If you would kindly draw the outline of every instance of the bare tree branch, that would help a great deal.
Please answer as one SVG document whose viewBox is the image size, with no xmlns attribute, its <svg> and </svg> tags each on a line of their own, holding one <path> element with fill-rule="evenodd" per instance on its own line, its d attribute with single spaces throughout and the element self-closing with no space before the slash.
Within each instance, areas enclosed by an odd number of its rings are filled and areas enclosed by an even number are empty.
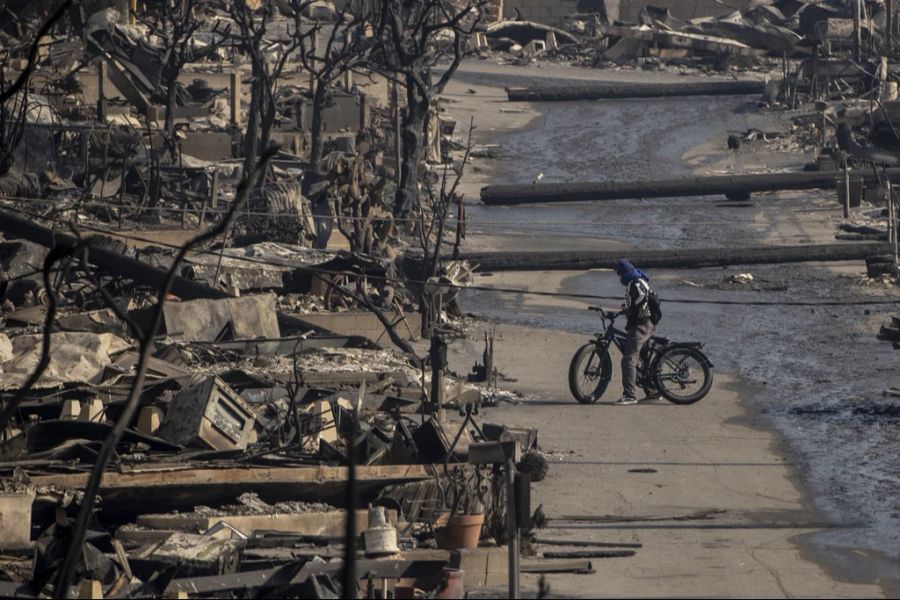
<svg viewBox="0 0 900 600">
<path fill-rule="evenodd" d="M 37 65 L 38 56 L 38 52 L 41 40 L 57 22 L 61 19 L 65 12 L 72 5 L 72 0 L 65 0 L 57 10 L 39 29 L 33 42 L 30 51 L 27 65 L 13 84 L 8 88 L 0 93 L 0 103 L 6 102 L 10 98 L 24 88 Z"/>
<path fill-rule="evenodd" d="M 209 241 L 222 234 L 232 223 L 238 211 L 252 190 L 255 180 L 265 169 L 268 162 L 277 152 L 277 148 L 273 148 L 264 153 L 255 169 L 246 174 L 240 185 L 235 199 L 224 218 L 215 226 L 191 239 L 180 248 L 159 291 L 151 323 L 144 331 L 140 341 L 140 349 L 135 376 L 127 401 L 121 412 L 118 420 L 103 444 L 85 487 L 83 500 L 71 536 L 65 560 L 60 570 L 54 593 L 55 598 L 67 598 L 74 578 L 76 566 L 80 555 L 88 522 L 93 510 L 93 504 L 102 481 L 105 469 L 126 429 L 131 422 L 139 402 L 153 347 L 153 340 L 162 322 L 164 305 L 183 259 L 194 247 Z"/>
</svg>

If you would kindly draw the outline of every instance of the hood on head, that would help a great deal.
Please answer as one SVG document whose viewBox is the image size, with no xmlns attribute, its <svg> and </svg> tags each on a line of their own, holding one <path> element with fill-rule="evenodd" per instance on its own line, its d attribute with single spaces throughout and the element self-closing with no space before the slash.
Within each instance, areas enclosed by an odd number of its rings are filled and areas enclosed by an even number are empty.
<svg viewBox="0 0 900 600">
<path fill-rule="evenodd" d="M 649 281 L 649 276 L 641 270 L 634 266 L 631 262 L 626 259 L 619 259 L 616 268 L 616 273 L 619 275 L 621 284 L 626 286 L 631 282 L 637 279 L 644 279 Z"/>
<path fill-rule="evenodd" d="M 635 270 L 635 266 L 631 262 L 623 258 L 618 260 L 616 268 L 616 273 L 621 276 L 631 271 Z"/>
</svg>

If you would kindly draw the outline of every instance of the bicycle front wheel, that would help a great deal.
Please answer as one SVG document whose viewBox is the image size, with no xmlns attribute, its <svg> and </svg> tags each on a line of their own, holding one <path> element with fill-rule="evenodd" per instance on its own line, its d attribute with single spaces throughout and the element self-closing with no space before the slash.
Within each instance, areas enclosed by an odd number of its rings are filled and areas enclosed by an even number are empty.
<svg viewBox="0 0 900 600">
<path fill-rule="evenodd" d="M 604 393 L 611 379 L 612 373 L 612 363 L 607 349 L 594 342 L 590 342 L 581 347 L 574 356 L 570 364 L 569 373 L 569 386 L 572 394 L 578 402 L 585 404 L 595 403 Z"/>
<path fill-rule="evenodd" d="M 707 357 L 695 347 L 674 346 L 664 350 L 656 362 L 655 377 L 656 386 L 661 395 L 671 402 L 678 404 L 691 404 L 700 400 L 709 392 L 712 384 L 712 375 Z"/>
</svg>

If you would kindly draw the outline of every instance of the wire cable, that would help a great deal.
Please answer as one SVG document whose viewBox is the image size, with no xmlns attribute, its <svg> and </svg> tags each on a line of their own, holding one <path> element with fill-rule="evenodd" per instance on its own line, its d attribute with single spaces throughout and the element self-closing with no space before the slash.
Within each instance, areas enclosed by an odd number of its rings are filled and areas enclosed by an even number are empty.
<svg viewBox="0 0 900 600">
<path fill-rule="evenodd" d="M 869 300 L 813 301 L 755 301 L 682 298 L 667 298 L 663 302 L 675 304 L 742 306 L 813 307 L 818 306 L 876 306 L 900 304 L 900 299 Z M 605 295 L 533 291 L 527 289 L 472 285 L 442 284 L 443 287 L 459 291 L 465 290 L 526 295 L 542 297 L 571 298 L 582 300 L 607 300 L 620 301 L 622 297 Z M 243 256 L 228 256 L 229 259 L 261 266 L 269 266 L 283 268 L 290 266 L 284 264 L 258 258 Z M 385 276 L 373 275 L 365 275 L 367 279 L 385 282 L 391 284 L 403 283 L 421 285 L 428 285 L 426 281 L 407 279 L 400 281 Z M 315 274 L 331 276 L 347 275 L 346 272 L 305 265 L 297 268 Z M 155 245 L 177 250 L 181 246 L 132 235 L 129 239 L 150 243 Z M 119 235 L 115 232 L 88 225 L 80 225 L 84 229 L 106 234 Z M 218 257 L 220 252 L 209 250 L 194 250 L 195 254 L 204 254 Z"/>
</svg>

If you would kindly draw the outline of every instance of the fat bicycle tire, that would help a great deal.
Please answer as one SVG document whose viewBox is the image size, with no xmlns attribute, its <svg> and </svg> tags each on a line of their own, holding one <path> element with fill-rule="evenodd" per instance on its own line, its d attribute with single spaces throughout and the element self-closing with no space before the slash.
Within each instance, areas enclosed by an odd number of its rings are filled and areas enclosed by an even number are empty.
<svg viewBox="0 0 900 600">
<path fill-rule="evenodd" d="M 591 404 L 597 402 L 606 390 L 612 377 L 612 362 L 607 348 L 599 349 L 597 343 L 591 342 L 582 346 L 575 354 L 570 364 L 568 378 L 570 391 L 575 399 L 581 404 Z M 587 387 L 582 382 L 584 377 L 589 378 Z M 591 380 L 597 381 L 595 386 Z"/>
<path fill-rule="evenodd" d="M 713 380 L 713 375 L 711 371 L 709 360 L 700 350 L 692 347 L 680 345 L 675 345 L 664 349 L 654 363 L 653 377 L 656 388 L 665 399 L 676 404 L 685 405 L 694 403 L 702 399 L 710 391 Z M 693 393 L 684 394 L 670 388 L 672 375 L 667 375 L 662 371 L 666 365 L 682 364 L 689 359 L 693 361 L 690 367 L 692 378 L 704 377 L 700 387 Z M 684 357 L 679 363 L 675 362 L 679 356 Z"/>
</svg>

